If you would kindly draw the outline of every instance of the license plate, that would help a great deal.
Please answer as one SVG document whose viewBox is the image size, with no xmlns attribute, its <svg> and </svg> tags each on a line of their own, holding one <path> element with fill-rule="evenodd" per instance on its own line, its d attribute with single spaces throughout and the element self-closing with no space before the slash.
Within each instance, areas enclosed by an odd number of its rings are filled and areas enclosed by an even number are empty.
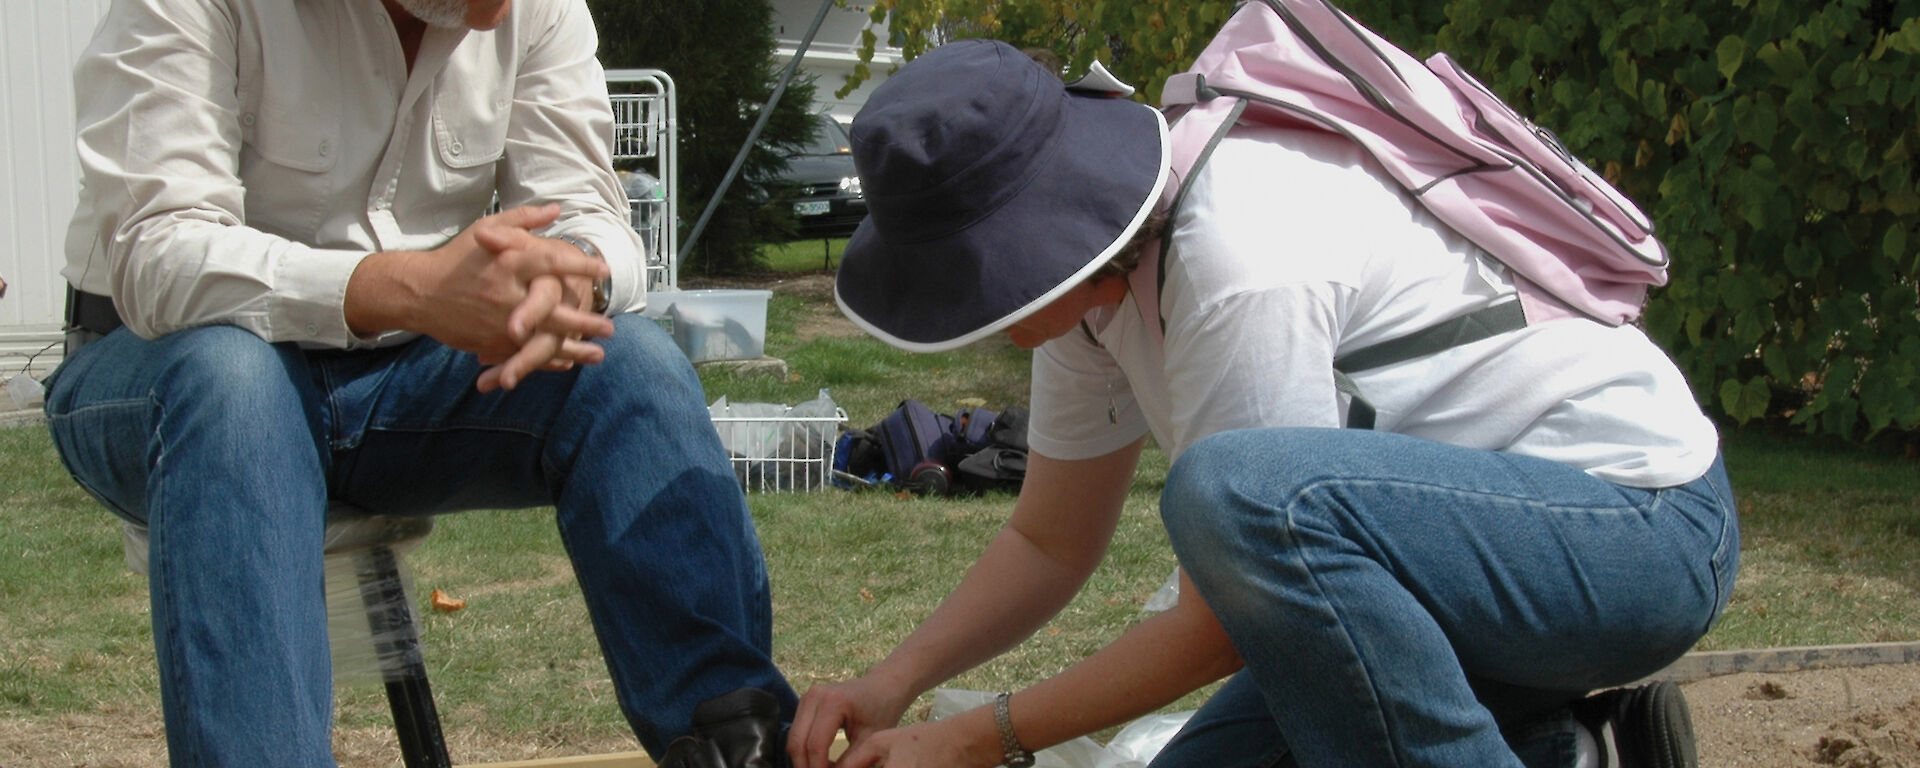
<svg viewBox="0 0 1920 768">
<path fill-rule="evenodd" d="M 815 216 L 827 214 L 829 211 L 830 201 L 804 201 L 794 203 L 794 216 Z"/>
</svg>

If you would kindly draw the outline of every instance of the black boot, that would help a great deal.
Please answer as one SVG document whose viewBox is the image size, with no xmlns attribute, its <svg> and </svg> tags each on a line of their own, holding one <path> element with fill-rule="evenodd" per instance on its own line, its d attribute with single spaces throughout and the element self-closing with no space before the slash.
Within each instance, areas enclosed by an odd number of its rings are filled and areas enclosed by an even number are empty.
<svg viewBox="0 0 1920 768">
<path fill-rule="evenodd" d="M 755 688 L 742 688 L 706 701 L 697 706 L 692 717 L 692 730 L 695 735 L 710 742 L 722 757 L 725 768 L 787 768 L 784 734 L 780 718 L 781 713 L 778 701 L 771 693 Z"/>
<path fill-rule="evenodd" d="M 698 736 L 688 735 L 674 740 L 660 760 L 658 768 L 727 768 L 727 764 L 718 747 L 706 739 Z"/>
</svg>

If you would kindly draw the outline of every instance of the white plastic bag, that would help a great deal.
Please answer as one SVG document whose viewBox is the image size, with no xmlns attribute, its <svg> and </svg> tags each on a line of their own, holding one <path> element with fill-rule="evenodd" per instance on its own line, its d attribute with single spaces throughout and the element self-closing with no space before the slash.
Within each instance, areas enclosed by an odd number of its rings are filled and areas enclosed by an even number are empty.
<svg viewBox="0 0 1920 768">
<path fill-rule="evenodd" d="M 44 403 L 45 389 L 37 379 L 25 373 L 21 373 L 9 379 L 5 387 L 12 408 L 0 408 L 0 410 L 25 410 L 39 408 Z"/>
<path fill-rule="evenodd" d="M 1163 612 L 1175 606 L 1179 599 L 1179 568 L 1177 564 L 1163 585 L 1150 595 L 1144 606 L 1143 611 L 1152 613 Z"/>
<path fill-rule="evenodd" d="M 730 403 L 724 394 L 709 407 L 710 415 L 725 447 L 731 455 L 751 459 L 762 459 L 775 455 L 780 442 L 780 420 L 788 410 L 786 405 L 767 403 Z"/>
<path fill-rule="evenodd" d="M 1144 768 L 1191 717 L 1192 711 L 1147 715 L 1130 723 L 1119 731 L 1111 742 L 1103 746 L 1089 737 L 1081 737 L 1035 752 L 1035 768 Z M 936 720 L 976 708 L 990 705 L 997 694 L 980 691 L 941 688 L 935 690 L 930 719 Z"/>
</svg>

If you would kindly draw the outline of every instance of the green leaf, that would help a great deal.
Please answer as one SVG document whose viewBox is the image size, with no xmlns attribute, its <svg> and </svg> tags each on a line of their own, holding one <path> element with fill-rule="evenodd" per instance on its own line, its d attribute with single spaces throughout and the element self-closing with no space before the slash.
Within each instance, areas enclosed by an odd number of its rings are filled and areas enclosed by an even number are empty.
<svg viewBox="0 0 1920 768">
<path fill-rule="evenodd" d="M 1630 96 L 1636 96 L 1636 84 L 1640 81 L 1638 64 L 1631 57 L 1628 52 L 1623 49 L 1615 52 L 1612 70 L 1614 84 L 1620 91 Z"/>
<path fill-rule="evenodd" d="M 1869 147 L 1863 142 L 1855 141 L 1847 146 L 1843 153 L 1844 165 L 1845 169 L 1852 172 L 1856 176 L 1869 176 L 1867 166 L 1870 153 Z"/>
<path fill-rule="evenodd" d="M 1664 85 L 1654 80 L 1647 80 L 1642 85 L 1639 97 L 1641 105 L 1647 114 L 1665 118 L 1668 114 L 1666 94 L 1666 89 Z"/>
<path fill-rule="evenodd" d="M 1747 59 L 1748 47 L 1745 40 L 1735 35 L 1729 35 L 1721 39 L 1716 48 L 1716 57 L 1718 64 L 1718 69 L 1728 81 L 1732 81 L 1735 76 Z"/>
<path fill-rule="evenodd" d="M 1745 415 L 1751 418 L 1761 418 L 1765 416 L 1771 401 L 1771 388 L 1767 380 L 1763 377 L 1756 376 L 1748 380 L 1744 386 L 1743 400 L 1747 408 Z"/>
<path fill-rule="evenodd" d="M 1743 406 L 1744 390 L 1737 380 L 1729 378 L 1722 381 L 1720 385 L 1718 394 L 1722 410 L 1743 423 L 1747 420 L 1742 414 L 1746 411 Z"/>
<path fill-rule="evenodd" d="M 1854 358 L 1843 350 L 1830 367 L 1824 383 L 1825 392 L 1829 393 L 1837 398 L 1851 396 L 1858 368 Z"/>
<path fill-rule="evenodd" d="M 1755 58 L 1770 69 L 1776 85 L 1783 85 L 1800 79 L 1807 72 L 1807 62 L 1805 56 L 1796 45 L 1782 46 L 1776 43 L 1770 42 L 1758 48 Z"/>
<path fill-rule="evenodd" d="M 1770 325 L 1764 321 L 1763 313 L 1753 308 L 1751 304 L 1748 305 L 1736 310 L 1730 334 L 1736 344 L 1743 348 L 1750 348 L 1758 343 Z"/>
<path fill-rule="evenodd" d="M 1719 388 L 1719 396 L 1723 410 L 1741 423 L 1764 416 L 1770 401 L 1770 389 L 1766 380 L 1762 377 L 1754 377 L 1744 383 L 1732 378 L 1723 380 Z"/>
<path fill-rule="evenodd" d="M 1858 401 L 1850 397 L 1834 400 L 1833 404 L 1822 416 L 1822 429 L 1829 434 L 1850 438 L 1854 436 L 1859 407 Z"/>
<path fill-rule="evenodd" d="M 1557 47 L 1548 31 L 1540 25 L 1535 24 L 1528 27 L 1525 36 L 1525 51 L 1531 54 L 1546 54 L 1554 52 Z"/>
<path fill-rule="evenodd" d="M 1790 123 L 1804 130 L 1813 126 L 1817 119 L 1817 108 L 1808 90 L 1803 88 L 1792 91 L 1785 100 L 1782 111 Z"/>
<path fill-rule="evenodd" d="M 1762 353 L 1762 362 L 1768 373 L 1775 381 L 1785 384 L 1792 382 L 1795 378 L 1789 368 L 1784 350 L 1777 346 L 1769 346 Z"/>
<path fill-rule="evenodd" d="M 1876 106 L 1883 106 L 1887 104 L 1893 83 L 1889 79 L 1882 77 L 1875 77 L 1867 82 L 1866 87 L 1867 103 Z"/>
<path fill-rule="evenodd" d="M 1896 222 L 1887 228 L 1882 241 L 1882 252 L 1885 257 L 1897 264 L 1906 264 L 1908 260 L 1908 236 L 1905 225 L 1900 222 Z"/>
<path fill-rule="evenodd" d="M 1887 37 L 1887 45 L 1893 50 L 1909 55 L 1920 54 L 1920 17 L 1908 18 L 1897 32 Z"/>
<path fill-rule="evenodd" d="M 1783 259 L 1788 273 L 1793 277 L 1802 279 L 1815 276 L 1822 262 L 1820 251 L 1814 245 L 1799 243 L 1789 243 L 1783 250 Z"/>
<path fill-rule="evenodd" d="M 1778 113 L 1767 93 L 1761 92 L 1753 96 L 1741 96 L 1735 101 L 1733 114 L 1738 137 L 1763 149 L 1771 146 L 1778 131 Z"/>
<path fill-rule="evenodd" d="M 1888 211 L 1898 216 L 1911 216 L 1920 213 L 1920 196 L 1910 187 L 1889 191 L 1883 202 Z"/>
<path fill-rule="evenodd" d="M 1533 72 L 1530 58 L 1518 57 L 1508 66 L 1507 77 L 1510 82 L 1519 83 L 1527 83 L 1533 80 Z M 1489 83 L 1489 87 L 1498 88 L 1498 86 Z"/>
</svg>

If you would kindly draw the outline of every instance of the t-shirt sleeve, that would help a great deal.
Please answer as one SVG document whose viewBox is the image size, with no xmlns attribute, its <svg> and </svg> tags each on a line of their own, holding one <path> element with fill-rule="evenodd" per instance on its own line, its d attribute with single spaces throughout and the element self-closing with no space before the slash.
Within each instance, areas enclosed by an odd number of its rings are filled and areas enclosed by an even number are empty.
<svg viewBox="0 0 1920 768">
<path fill-rule="evenodd" d="M 1031 385 L 1031 416 L 1028 439 L 1031 451 L 1054 459 L 1075 460 L 1099 457 L 1132 443 L 1148 431 L 1147 421 L 1137 406 L 1127 378 L 1110 355 L 1082 331 L 1077 330 L 1040 346 L 1033 354 Z"/>
</svg>

